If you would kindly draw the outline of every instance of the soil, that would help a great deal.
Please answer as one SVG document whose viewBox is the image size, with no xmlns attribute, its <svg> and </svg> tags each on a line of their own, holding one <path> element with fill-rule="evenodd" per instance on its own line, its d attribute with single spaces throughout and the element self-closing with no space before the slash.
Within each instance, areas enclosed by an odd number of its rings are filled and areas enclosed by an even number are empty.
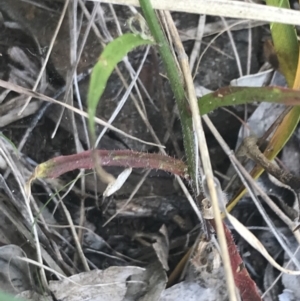
<svg viewBox="0 0 300 301">
<path fill-rule="evenodd" d="M 184 247 L 186 235 L 199 223 L 196 216 L 175 182 L 172 175 L 159 171 L 151 171 L 145 182 L 138 191 L 130 207 L 106 226 L 102 226 L 124 203 L 143 175 L 144 170 L 135 170 L 122 188 L 113 197 L 103 200 L 101 196 L 105 186 L 91 174 L 85 178 L 85 191 L 81 194 L 80 181 L 76 183 L 75 188 L 64 199 L 64 203 L 70 211 L 75 223 L 79 223 L 79 215 L 82 198 L 85 200 L 85 208 L 86 224 L 112 248 L 101 247 L 101 252 L 113 255 L 118 252 L 140 262 L 142 266 L 156 259 L 156 255 L 150 243 L 163 224 L 167 227 L 170 243 L 169 265 L 171 272 L 182 256 L 185 249 L 193 244 L 196 237 L 193 233 L 188 244 Z M 14 21 L 20 23 L 20 30 L 15 30 L 12 38 L 6 43 L 16 43 L 20 41 L 19 47 L 35 56 L 45 56 L 63 8 L 63 1 L 54 1 L 40 0 L 39 3 L 47 7 L 48 11 L 29 3 L 16 0 L 0 0 L 0 10 L 3 14 L 4 21 Z M 65 112 L 55 137 L 51 138 L 61 111 L 61 107 L 51 104 L 29 135 L 21 154 L 29 162 L 40 163 L 59 155 L 67 155 L 76 153 L 76 148 L 70 113 Z M 228 85 L 231 80 L 239 77 L 239 71 L 229 37 L 226 32 L 215 40 L 203 57 L 194 83 L 212 90 Z M 140 77 L 154 102 L 154 106 L 143 93 L 148 119 L 159 139 L 163 140 L 167 130 L 161 108 L 162 96 L 166 100 L 169 116 L 173 116 L 174 99 L 166 79 L 162 78 L 160 84 L 157 78 L 158 72 L 165 73 L 157 52 L 153 49 L 148 56 Z M 67 13 L 54 45 L 47 71 L 47 78 L 52 88 L 44 92 L 53 97 L 65 84 L 70 70 L 70 45 L 69 14 Z M 152 137 L 138 113 L 130 97 L 121 112 L 114 122 L 114 126 L 143 140 L 152 141 Z M 115 72 L 111 77 L 97 110 L 97 116 L 108 120 L 124 92 L 121 82 Z M 240 124 L 236 117 L 221 108 L 210 114 L 212 120 L 230 147 L 234 149 Z M 145 152 L 158 152 L 157 148 L 143 144 L 108 131 L 101 141 L 99 149 L 128 149 Z M 77 70 L 77 74 L 86 73 L 95 63 L 103 48 L 95 33 L 91 30 L 86 43 Z M 251 73 L 257 72 L 263 63 L 262 54 L 262 38 L 267 32 L 265 27 L 252 28 Z M 16 145 L 20 142 L 26 130 L 32 123 L 37 113 L 9 124 L 1 129 L 4 135 Z M 207 129 L 207 138 L 213 169 L 224 174 L 229 167 L 229 161 Z M 90 251 L 93 247 L 85 245 L 85 255 L 95 266 L 102 269 L 114 265 L 126 265 L 134 262 L 127 259 L 96 254 Z M 244 75 L 246 73 L 248 56 L 248 29 L 232 32 Z M 198 15 L 173 13 L 172 15 L 180 32 L 197 27 Z M 107 28 L 113 38 L 117 36 L 117 31 L 109 5 L 101 4 Z M 45 205 L 48 200 L 48 193 L 42 183 L 36 182 L 32 188 L 33 197 Z M 127 7 L 115 6 L 117 16 L 124 33 L 129 31 L 126 21 L 131 14 Z M 88 149 L 87 138 L 81 119 L 76 117 L 79 138 L 84 149 Z M 79 84 L 80 94 L 85 112 L 87 89 L 90 77 L 86 76 Z M 176 114 L 172 129 L 183 154 L 182 138 L 179 120 Z M 139 66 L 143 53 L 140 49 L 129 54 L 129 59 L 135 69 Z M 41 53 L 37 52 L 36 45 L 24 45 L 24 32 L 28 32 L 39 42 Z M 88 24 L 87 18 L 79 16 L 78 23 L 81 27 L 79 38 L 79 46 Z M 64 175 L 59 180 L 60 185 L 66 184 L 77 176 L 78 170 Z M 53 215 L 57 223 L 65 224 L 66 218 L 60 206 Z M 69 258 L 74 258 L 74 251 L 61 242 L 57 242 Z M 166 152 L 172 156 L 177 156 L 172 143 L 169 139 L 166 144 Z M 191 40 L 183 43 L 187 54 L 191 53 L 195 41 Z M 9 67 L 7 62 L 0 58 L 0 74 L 7 72 Z M 242 107 L 233 107 L 229 109 L 243 119 L 244 112 Z M 131 79 L 123 63 L 118 65 L 126 81 Z M 117 176 L 123 168 L 107 168 L 110 173 Z M 214 35 L 203 38 L 203 47 L 210 43 Z M 3 52 L 13 45 L 0 43 Z M 8 177 L 8 185 L 16 186 L 13 177 Z M 206 22 L 211 23 L 220 20 L 214 17 L 208 17 Z M 56 205 L 50 202 L 47 206 L 51 212 Z M 248 115 L 253 111 L 254 106 L 248 106 Z M 78 106 L 77 97 L 74 92 L 74 105 Z M 91 13 L 92 2 L 86 6 Z M 29 164 L 29 169 L 33 170 L 34 166 Z M 82 269 L 79 263 L 77 269 Z M 61 101 L 63 96 L 58 97 Z"/>
</svg>

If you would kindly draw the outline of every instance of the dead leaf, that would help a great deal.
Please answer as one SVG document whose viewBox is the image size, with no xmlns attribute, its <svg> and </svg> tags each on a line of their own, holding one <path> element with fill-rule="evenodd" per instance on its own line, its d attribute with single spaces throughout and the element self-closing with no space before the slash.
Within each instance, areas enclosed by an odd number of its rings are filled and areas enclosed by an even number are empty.
<svg viewBox="0 0 300 301">
<path fill-rule="evenodd" d="M 53 293 L 57 300 L 66 301 L 81 301 L 85 300 L 94 301 L 122 301 L 127 291 L 127 281 L 130 276 L 142 273 L 145 269 L 137 267 L 128 266 L 126 267 L 111 267 L 105 270 L 95 270 L 75 275 L 60 281 L 50 281 L 49 288 Z"/>
</svg>

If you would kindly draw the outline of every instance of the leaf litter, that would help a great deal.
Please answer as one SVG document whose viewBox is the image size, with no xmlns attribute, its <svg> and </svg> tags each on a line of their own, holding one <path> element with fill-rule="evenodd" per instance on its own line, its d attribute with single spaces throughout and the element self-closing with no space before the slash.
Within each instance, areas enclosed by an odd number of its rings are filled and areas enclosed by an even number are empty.
<svg viewBox="0 0 300 301">
<path fill-rule="evenodd" d="M 31 209 L 34 217 L 33 221 L 26 205 L 27 197 L 21 188 L 37 166 L 74 155 L 80 147 L 75 147 L 74 140 L 83 149 L 87 149 L 87 141 L 84 135 L 85 121 L 76 117 L 75 124 L 69 112 L 65 112 L 62 125 L 53 140 L 48 139 L 55 125 L 51 120 L 57 120 L 59 104 L 52 104 L 18 156 L 8 142 L 1 139 L 1 148 L 13 158 L 14 163 L 5 168 L 1 182 L 2 193 L 1 212 L 8 223 L 1 225 L 1 243 L 16 249 L 18 244 L 28 256 L 38 259 L 39 263 L 19 266 L 22 275 L 19 279 L 12 262 L 5 277 L 23 282 L 28 278 L 36 280 L 18 288 L 24 294 L 1 285 L 1 290 L 31 300 L 53 299 L 42 295 L 43 289 L 51 291 L 57 299 L 70 300 L 181 300 L 228 300 L 223 272 L 217 243 L 202 247 L 208 242 L 204 232 L 197 236 L 198 219 L 173 179 L 174 162 L 178 162 L 181 176 L 186 179 L 185 161 L 176 160 L 170 141 L 165 144 L 169 157 L 161 155 L 161 161 L 152 165 L 134 158 L 129 167 L 153 167 L 128 205 L 126 201 L 145 172 L 140 169 L 133 169 L 131 174 L 113 187 L 114 191 L 103 196 L 106 186 L 93 176 L 81 176 L 68 188 L 68 183 L 76 177 L 75 169 L 88 167 L 76 163 L 76 154 L 65 175 L 56 173 L 55 179 L 37 179 L 32 186 Z M 231 105 L 236 97 L 241 103 L 267 101 L 294 105 L 298 103 L 298 93 L 282 87 L 258 89 L 254 88 L 224 87 L 239 74 L 236 66 L 229 71 L 226 66 L 233 65 L 233 55 L 229 39 L 222 35 L 212 44 L 211 53 L 204 55 L 195 81 L 214 91 L 198 101 L 202 113 L 209 113 L 221 133 L 233 149 L 238 135 L 239 126 L 234 117 L 217 108 L 225 104 Z M 132 97 L 139 97 L 140 111 L 128 100 L 114 121 L 114 127 L 140 139 L 135 141 L 111 131 L 104 135 L 100 143 L 100 149 L 112 153 L 120 149 L 128 156 L 142 154 L 149 160 L 157 156 L 157 140 L 152 140 L 151 131 L 141 119 L 146 118 L 161 142 L 166 133 L 162 119 L 155 108 L 160 108 L 154 74 L 165 73 L 160 64 L 156 64 L 151 50 L 142 68 L 139 84 L 134 86 Z M 58 35 L 51 58 L 55 70 L 47 69 L 46 77 L 47 87 L 40 85 L 36 94 L 10 86 L 11 91 L 3 90 L 3 112 L 11 116 L 3 119 L 3 132 L 17 146 L 24 132 L 23 127 L 29 126 L 31 121 L 27 116 L 33 114 L 41 107 L 41 101 L 34 98 L 21 117 L 9 109 L 16 103 L 21 107 L 25 101 L 21 100 L 16 101 L 17 92 L 26 92 L 24 99 L 31 95 L 44 100 L 43 93 L 52 98 L 57 88 L 69 80 L 66 71 L 69 67 L 68 22 L 71 15 L 65 17 L 66 23 Z M 105 42 L 117 37 L 116 32 L 128 32 L 125 22 L 135 11 L 128 8 L 101 4 L 96 7 L 97 17 L 93 23 L 77 72 L 87 72 L 95 64 Z M 27 27 L 43 48 L 48 46 L 62 7 L 60 1 L 50 4 L 51 14 L 48 10 L 14 0 L 3 6 L 4 20 L 3 26 L 8 26 L 11 20 L 22 24 L 18 38 Z M 138 65 L 143 48 L 128 54 L 127 62 L 118 64 L 120 72 L 114 71 L 108 82 L 100 104 L 95 111 L 104 120 L 108 120 L 117 104 L 124 82 L 134 77 L 133 71 Z M 241 256 L 251 276 L 263 291 L 269 288 L 260 284 L 268 271 L 277 272 L 271 268 L 265 270 L 266 262 L 241 237 L 235 235 L 235 243 L 239 245 Z M 21 81 L 26 77 L 35 79 L 42 61 L 31 67 L 31 56 L 23 70 L 30 70 L 31 74 L 20 73 L 16 64 L 9 65 L 11 78 L 0 75 L 1 79 L 31 89 L 34 81 Z M 248 227 L 265 226 L 263 219 L 254 210 L 244 210 L 252 206 L 247 195 L 232 213 Z M 294 200 L 296 196 L 283 186 L 265 181 L 260 183 L 272 198 L 281 200 L 297 211 Z M 167 275 L 176 269 L 177 264 L 194 244 L 192 255 L 185 268 L 177 278 L 184 280 L 166 289 Z M 181 143 L 180 132 L 170 90 L 165 79 L 162 85 L 176 138 Z M 220 162 L 221 152 L 212 139 L 208 139 L 214 169 L 225 176 L 229 163 L 225 160 Z M 241 60 L 242 69 L 246 71 L 247 52 L 244 48 L 246 29 L 237 26 L 234 38 Z M 297 169 L 287 152 L 296 153 L 298 140 L 297 132 L 292 138 L 293 146 L 286 145 L 279 163 L 297 173 Z M 286 226 L 267 208 L 268 213 L 289 246 L 297 244 Z M 91 6 L 79 2 L 82 11 L 71 11 L 80 31 L 88 25 L 80 19 L 88 17 Z M 257 106 L 251 103 L 248 107 L 248 115 L 275 116 L 275 104 L 269 104 L 267 113 L 263 108 L 264 104 Z M 187 25 L 185 17 L 178 14 L 176 21 L 181 33 L 199 24 L 196 14 Z M 85 99 L 89 83 L 87 78 L 78 84 L 80 92 L 73 100 L 75 109 L 79 98 Z M 297 296 L 296 287 L 290 286 L 297 277 L 284 275 L 278 282 Z M 259 129 L 265 117 L 260 117 L 249 125 L 252 133 L 264 133 L 271 123 Z M 259 39 L 262 30 L 259 26 L 252 31 L 253 53 L 259 53 Z M 275 253 L 279 262 L 287 262 L 291 257 L 276 243 Z M 245 86 L 258 86 L 266 80 L 254 76 L 242 79 Z M 261 243 L 267 248 L 274 243 L 268 241 L 269 229 L 255 231 L 261 232 Z M 23 54 L 25 48 L 19 47 L 16 54 L 8 51 L 10 61 L 14 61 Z M 110 165 L 107 169 L 116 179 L 124 170 Z M 253 55 L 250 59 L 253 73 L 257 73 L 260 62 Z M 34 223 L 41 245 L 37 245 L 31 235 Z M 15 227 L 20 237 L 15 239 L 5 228 Z M 230 106 L 231 110 L 243 118 L 241 106 Z M 153 105 L 140 90 L 142 86 L 150 92 Z M 194 31 L 185 45 L 188 49 L 196 38 Z M 23 15 L 22 9 L 32 16 L 31 24 Z M 111 220 L 107 227 L 102 225 L 118 211 L 117 217 Z M 279 290 L 270 300 L 275 300 L 284 292 Z M 141 140 L 154 141 L 154 145 L 141 144 Z M 46 275 L 47 285 L 37 279 Z M 173 167 L 163 168 L 163 159 Z M 34 42 L 29 52 L 36 51 L 37 46 Z M 11 251 L 11 257 L 25 257 Z M 38 27 L 44 28 L 45 36 L 39 33 Z M 202 41 L 209 44 L 211 37 L 206 37 Z M 207 26 L 207 34 L 215 33 Z M 100 133 L 103 126 L 98 126 L 95 130 Z M 47 266 L 41 274 L 43 261 Z M 217 18 L 206 23 L 218 23 Z M 14 74 L 18 75 L 17 81 L 12 78 Z M 85 267 L 80 256 L 85 257 Z M 66 277 L 63 281 L 59 275 Z"/>
</svg>

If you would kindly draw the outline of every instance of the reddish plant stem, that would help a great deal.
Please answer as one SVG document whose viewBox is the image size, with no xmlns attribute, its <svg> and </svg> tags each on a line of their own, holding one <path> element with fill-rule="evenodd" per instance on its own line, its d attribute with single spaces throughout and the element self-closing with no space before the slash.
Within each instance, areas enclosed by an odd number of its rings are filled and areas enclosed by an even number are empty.
<svg viewBox="0 0 300 301">
<path fill-rule="evenodd" d="M 101 166 L 118 166 L 149 169 L 159 169 L 183 177 L 187 177 L 187 166 L 180 160 L 167 156 L 159 154 L 138 152 L 127 150 L 96 150 L 101 161 Z M 72 155 L 56 157 L 38 165 L 35 170 L 34 178 L 56 178 L 65 173 L 77 169 L 90 169 L 94 168 L 94 163 L 91 150 Z"/>
<path fill-rule="evenodd" d="M 223 222 L 223 226 L 226 238 L 229 254 L 230 256 L 231 266 L 233 273 L 235 284 L 239 291 L 243 301 L 262 301 L 259 292 L 255 283 L 251 278 L 245 266 L 236 246 L 231 232 Z M 216 225 L 214 220 L 209 220 L 211 225 L 215 229 Z"/>
<path fill-rule="evenodd" d="M 97 152 L 103 166 L 119 166 L 136 168 L 155 169 L 163 170 L 183 177 L 187 177 L 187 166 L 181 161 L 168 156 L 157 154 L 144 153 L 125 150 L 98 150 Z M 92 151 L 86 151 L 81 153 L 67 156 L 60 156 L 49 160 L 37 166 L 34 174 L 34 178 L 55 178 L 67 172 L 77 169 L 90 169 L 94 168 L 94 162 L 92 156 Z M 232 271 L 233 271 L 235 283 L 241 295 L 243 301 L 260 301 L 262 300 L 259 294 L 256 284 L 251 278 L 243 263 L 233 239 L 231 232 L 223 222 L 223 224 L 231 262 Z M 216 228 L 214 220 L 209 220 L 214 229 Z"/>
</svg>

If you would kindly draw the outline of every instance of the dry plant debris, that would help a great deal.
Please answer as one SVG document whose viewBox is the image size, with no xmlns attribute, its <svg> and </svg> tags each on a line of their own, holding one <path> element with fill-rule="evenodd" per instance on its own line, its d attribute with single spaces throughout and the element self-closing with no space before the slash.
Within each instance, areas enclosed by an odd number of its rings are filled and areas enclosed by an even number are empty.
<svg viewBox="0 0 300 301">
<path fill-rule="evenodd" d="M 295 24 L 299 25 L 300 15 L 295 1 L 267 0 L 265 4 L 243 1 L 219 0 L 187 1 L 183 6 L 178 2 L 147 0 L 98 1 L 38 0 L 34 1 L 0 0 L 0 169 L 0 260 L 1 266 L 0 299 L 6 301 L 12 296 L 25 300 L 46 301 L 117 300 L 297 300 L 300 263 L 298 252 L 300 240 L 299 219 L 299 111 L 300 69 L 298 65 L 299 49 Z"/>
</svg>

